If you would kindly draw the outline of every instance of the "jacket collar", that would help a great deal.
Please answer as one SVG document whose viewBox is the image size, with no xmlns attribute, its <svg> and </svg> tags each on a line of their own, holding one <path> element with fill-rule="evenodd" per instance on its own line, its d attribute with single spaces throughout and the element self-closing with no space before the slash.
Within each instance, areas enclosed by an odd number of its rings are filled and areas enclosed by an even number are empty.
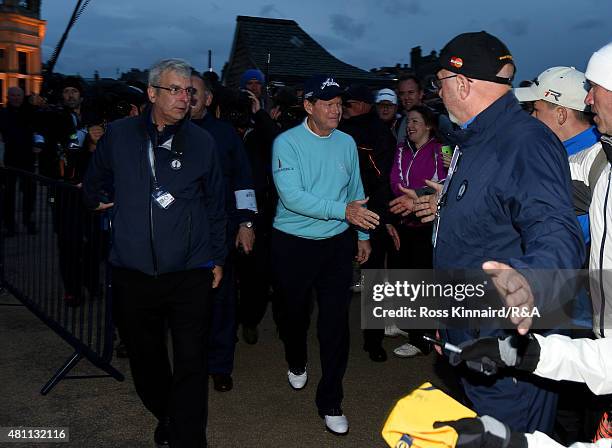
<svg viewBox="0 0 612 448">
<path fill-rule="evenodd" d="M 603 148 L 605 154 L 608 161 L 608 162 L 612 164 L 612 136 L 603 134 L 600 140 L 602 144 L 602 150 Z"/>
<path fill-rule="evenodd" d="M 151 141 L 154 145 L 163 146 L 163 143 L 172 138 L 171 148 L 166 148 L 173 152 L 177 152 L 181 153 L 184 151 L 176 149 L 183 147 L 184 135 L 185 131 L 189 124 L 190 119 L 186 116 L 175 125 L 167 125 L 161 133 L 157 131 L 157 129 L 152 120 L 152 107 L 148 106 L 140 117 L 140 123 L 141 137 Z"/>
<path fill-rule="evenodd" d="M 449 139 L 459 145 L 464 144 L 469 141 L 483 135 L 488 128 L 497 128 L 500 124 L 500 120 L 504 120 L 508 113 L 514 113 L 521 110 L 519 103 L 512 91 L 509 91 L 476 116 L 466 128 L 455 130 L 449 133 Z"/>
</svg>

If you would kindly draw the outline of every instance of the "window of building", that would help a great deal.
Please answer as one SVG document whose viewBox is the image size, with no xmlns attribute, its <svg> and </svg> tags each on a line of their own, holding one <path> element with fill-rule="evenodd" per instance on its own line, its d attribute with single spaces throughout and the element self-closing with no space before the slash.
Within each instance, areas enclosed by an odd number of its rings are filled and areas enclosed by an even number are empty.
<svg viewBox="0 0 612 448">
<path fill-rule="evenodd" d="M 20 7 L 27 8 L 25 9 L 30 9 L 30 0 L 19 0 L 18 5 Z"/>
<path fill-rule="evenodd" d="M 4 80 L 2 79 L 0 79 L 0 104 L 4 104 L 4 93 L 3 95 L 4 89 Z M 2 0 L 0 0 L 0 5 L 2 2 Z"/>
<path fill-rule="evenodd" d="M 18 51 L 18 73 L 23 74 L 28 74 L 27 68 L 27 53 L 22 51 Z"/>
<path fill-rule="evenodd" d="M 26 79 L 24 78 L 19 78 L 18 81 L 18 86 L 23 90 L 25 94 L 27 94 L 26 87 Z"/>
<path fill-rule="evenodd" d="M 0 71 L 5 71 L 5 52 L 4 48 L 0 48 Z M 0 0 L 1 3 L 2 0 Z"/>
</svg>

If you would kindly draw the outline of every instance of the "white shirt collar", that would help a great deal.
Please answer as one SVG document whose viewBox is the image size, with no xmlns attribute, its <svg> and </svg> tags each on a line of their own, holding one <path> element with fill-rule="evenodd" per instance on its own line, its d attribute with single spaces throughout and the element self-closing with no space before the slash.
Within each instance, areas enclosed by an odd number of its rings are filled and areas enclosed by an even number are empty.
<svg viewBox="0 0 612 448">
<path fill-rule="evenodd" d="M 333 133 L 335 130 L 334 128 L 331 133 L 329 135 L 325 136 L 321 136 L 317 134 L 309 127 L 308 122 L 308 118 L 307 116 L 304 120 L 303 125 L 307 130 L 309 132 L 313 135 L 318 138 L 325 139 L 330 138 Z"/>
</svg>

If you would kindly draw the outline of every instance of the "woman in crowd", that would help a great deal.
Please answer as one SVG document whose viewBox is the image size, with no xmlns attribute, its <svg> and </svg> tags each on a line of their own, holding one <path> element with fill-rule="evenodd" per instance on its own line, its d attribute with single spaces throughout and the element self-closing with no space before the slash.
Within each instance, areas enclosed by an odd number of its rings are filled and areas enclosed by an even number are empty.
<svg viewBox="0 0 612 448">
<path fill-rule="evenodd" d="M 433 112 L 425 106 L 419 105 L 409 109 L 406 127 L 406 139 L 398 144 L 390 176 L 391 187 L 395 198 L 403 195 L 400 187 L 418 190 L 426 186 L 425 180 L 441 180 L 446 177 L 447 169 L 444 165 L 440 141 L 436 137 L 437 121 Z M 432 227 L 430 223 L 424 224 L 414 215 L 409 215 L 402 219 L 397 228 L 400 239 L 400 249 L 390 257 L 388 266 L 392 269 L 432 269 L 433 261 L 433 250 L 431 241 L 432 233 Z M 401 357 L 411 357 L 419 354 L 424 351 L 427 346 L 422 339 L 423 331 L 410 331 L 410 342 L 395 349 L 394 354 Z"/>
</svg>

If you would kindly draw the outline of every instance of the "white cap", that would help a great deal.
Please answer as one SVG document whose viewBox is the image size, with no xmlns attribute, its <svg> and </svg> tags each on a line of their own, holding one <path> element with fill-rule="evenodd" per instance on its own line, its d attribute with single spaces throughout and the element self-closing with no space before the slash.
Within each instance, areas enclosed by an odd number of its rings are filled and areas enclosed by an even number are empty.
<svg viewBox="0 0 612 448">
<path fill-rule="evenodd" d="M 587 79 L 603 87 L 608 90 L 612 91 L 612 42 L 611 42 L 595 52 L 591 57 L 588 63 L 586 74 Z"/>
<path fill-rule="evenodd" d="M 588 92 L 589 87 L 584 74 L 572 67 L 552 67 L 541 73 L 530 87 L 514 88 L 514 94 L 520 102 L 543 100 L 564 107 L 580 111 L 584 111 L 587 107 L 584 101 Z"/>
<path fill-rule="evenodd" d="M 379 90 L 376 96 L 375 103 L 378 103 L 384 101 L 388 101 L 395 105 L 399 104 L 398 103 L 397 96 L 393 90 L 387 88 Z"/>
</svg>

